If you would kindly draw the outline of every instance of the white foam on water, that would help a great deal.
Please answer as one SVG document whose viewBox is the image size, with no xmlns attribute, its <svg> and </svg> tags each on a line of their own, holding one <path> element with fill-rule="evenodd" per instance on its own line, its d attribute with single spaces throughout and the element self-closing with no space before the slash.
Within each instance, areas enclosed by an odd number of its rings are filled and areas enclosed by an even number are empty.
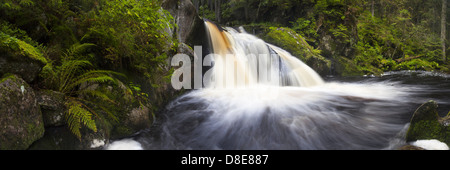
<svg viewBox="0 0 450 170">
<path fill-rule="evenodd" d="M 121 140 L 115 141 L 108 145 L 105 149 L 108 150 L 143 150 L 143 149 L 142 145 L 138 142 L 134 140 L 130 139 L 123 139 Z"/>
<path fill-rule="evenodd" d="M 430 139 L 432 140 L 418 140 L 414 142 L 411 143 L 412 145 L 423 148 L 427 150 L 449 150 L 449 148 L 445 143 L 441 142 L 440 141 L 435 139 Z"/>
<path fill-rule="evenodd" d="M 238 31 L 232 28 L 225 28 L 227 31 L 220 31 L 217 26 L 209 22 L 205 22 L 213 49 L 213 53 L 217 56 L 214 59 L 214 66 L 212 74 L 215 82 L 206 87 L 215 89 L 228 88 L 234 88 L 242 86 L 250 87 L 262 85 L 283 86 L 296 86 L 309 87 L 323 84 L 324 82 L 320 75 L 311 68 L 296 57 L 291 55 L 290 53 L 276 46 L 267 43 L 253 35 Z"/>
</svg>

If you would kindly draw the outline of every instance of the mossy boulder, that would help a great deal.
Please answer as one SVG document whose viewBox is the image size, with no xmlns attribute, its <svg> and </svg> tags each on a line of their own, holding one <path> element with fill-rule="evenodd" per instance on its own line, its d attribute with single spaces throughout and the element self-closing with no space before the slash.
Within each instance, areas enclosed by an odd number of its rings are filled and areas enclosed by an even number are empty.
<svg viewBox="0 0 450 170">
<path fill-rule="evenodd" d="M 333 70 L 332 74 L 336 75 L 349 76 L 354 76 L 363 75 L 364 73 L 355 63 L 354 61 L 345 57 L 339 56 L 335 56 L 333 59 L 333 63 L 332 70 Z"/>
<path fill-rule="evenodd" d="M 406 134 L 406 142 L 416 141 L 422 139 L 436 139 L 449 145 L 450 145 L 450 116 L 448 115 L 442 118 L 438 114 L 437 109 L 438 105 L 435 101 L 430 100 L 419 107 L 415 112 L 411 120 L 409 129 Z"/>
<path fill-rule="evenodd" d="M 26 149 L 35 141 L 43 136 L 44 132 L 44 125 L 41 112 L 33 89 L 22 79 L 15 75 L 7 74 L 6 76 L 0 79 L 0 149 Z"/>
<path fill-rule="evenodd" d="M 42 68 L 47 64 L 47 60 L 45 58 L 39 50 L 33 46 L 21 40 L 4 33 L 0 32 L 0 76 L 1 76 L 7 73 L 11 73 L 15 74 L 19 76 L 24 80 L 29 83 L 33 81 L 38 75 Z"/>
<path fill-rule="evenodd" d="M 268 33 L 260 37 L 267 42 L 273 44 L 282 48 L 286 50 L 292 54 L 297 57 L 308 65 L 321 75 L 325 75 L 330 74 L 331 66 L 331 61 L 327 59 L 320 55 L 320 51 L 309 45 L 303 37 L 299 34 L 298 34 L 293 30 L 289 28 L 283 27 L 270 27 Z"/>
</svg>

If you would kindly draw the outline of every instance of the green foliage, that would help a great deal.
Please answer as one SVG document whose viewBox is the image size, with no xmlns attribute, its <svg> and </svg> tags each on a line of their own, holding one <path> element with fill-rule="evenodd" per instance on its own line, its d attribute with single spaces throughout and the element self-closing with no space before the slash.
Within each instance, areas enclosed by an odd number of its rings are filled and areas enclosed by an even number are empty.
<svg viewBox="0 0 450 170">
<path fill-rule="evenodd" d="M 303 18 L 299 18 L 296 20 L 297 21 L 292 23 L 293 25 L 292 29 L 304 36 L 307 37 L 309 41 L 315 42 L 315 39 L 319 36 L 316 31 L 316 22 L 314 18 L 308 19 Z"/>
<path fill-rule="evenodd" d="M 80 130 L 84 127 L 96 131 L 96 123 L 115 125 L 122 120 L 130 108 L 125 106 L 149 106 L 149 90 L 140 88 L 142 84 L 151 84 L 151 87 L 158 88 L 167 81 L 172 71 L 166 71 L 168 54 L 176 50 L 177 42 L 173 35 L 176 26 L 173 17 L 165 10 L 161 9 L 161 1 L 151 0 L 140 0 L 114 1 L 98 0 L 91 1 L 85 0 L 73 0 L 67 1 L 57 0 L 39 1 L 23 0 L 7 0 L 0 2 L 0 46 L 43 61 L 48 64 L 43 68 L 36 84 L 40 89 L 50 89 L 64 93 L 66 98 L 66 106 L 68 110 L 65 116 L 69 128 L 80 140 L 81 136 Z M 138 84 L 128 83 L 128 79 L 123 73 L 146 79 Z"/>
<path fill-rule="evenodd" d="M 222 6 L 229 6 L 231 9 L 223 9 L 223 22 L 228 24 L 252 26 L 258 23 L 266 22 L 279 27 L 289 27 L 302 36 L 310 46 L 321 50 L 323 55 L 327 58 L 338 58 L 342 56 L 349 60 L 364 74 L 379 74 L 384 71 L 399 70 L 403 69 L 438 70 L 444 71 L 448 69 L 442 59 L 442 52 L 440 36 L 440 22 L 441 0 L 426 1 L 422 0 L 400 0 L 396 1 L 382 0 L 378 1 L 368 0 L 357 1 L 337 0 L 316 0 L 312 1 L 278 0 L 273 1 L 259 0 L 244 1 L 240 0 L 230 0 Z M 291 46 L 292 42 L 286 39 L 285 44 L 280 40 L 278 46 Z M 450 39 L 448 35 L 446 44 L 450 44 Z M 450 32 L 449 26 L 446 32 Z M 202 3 L 207 7 L 212 7 Z M 412 59 L 409 57 L 419 57 Z"/>
<path fill-rule="evenodd" d="M 21 40 L 33 46 L 37 47 L 39 44 L 33 40 L 28 36 L 26 32 L 20 29 L 15 27 L 15 26 L 8 23 L 4 21 L 0 20 L 0 32 L 1 32 L 10 36 Z"/>
<path fill-rule="evenodd" d="M 35 6 L 34 5 L 35 3 L 31 0 L 3 0 L 5 1 L 0 4 L 0 8 L 2 8 L 14 10 L 19 10 L 25 7 Z"/>
<path fill-rule="evenodd" d="M 359 16 L 359 22 L 357 26 L 359 40 L 356 46 L 357 53 L 354 59 L 360 68 L 367 74 L 378 74 L 382 71 L 401 70 L 437 70 L 441 68 L 439 65 L 441 53 L 439 39 L 438 35 L 423 31 L 428 29 L 422 25 L 416 25 L 411 22 L 411 13 L 405 9 L 400 9 L 395 17 L 383 19 L 376 17 L 372 17 L 368 10 Z M 419 58 L 409 59 L 415 56 Z"/>
<path fill-rule="evenodd" d="M 132 81 L 131 83 L 130 81 L 129 86 L 130 87 L 128 91 L 132 96 L 135 96 L 135 98 L 139 103 L 141 108 L 145 106 L 146 103 L 148 103 L 148 94 L 144 92 L 142 92 L 140 85 L 136 84 L 135 85 Z"/>
<path fill-rule="evenodd" d="M 159 2 L 152 0 L 135 0 L 123 1 L 115 0 L 113 1 L 104 1 L 99 4 L 102 10 L 96 11 L 93 17 L 94 21 L 86 34 L 82 39 L 86 42 L 91 42 L 97 44 L 102 50 L 99 55 L 103 57 L 108 63 L 112 64 L 115 68 L 124 67 L 128 69 L 138 70 L 142 73 L 149 72 L 153 67 L 158 65 L 167 57 L 164 52 L 174 48 L 176 44 L 175 40 L 170 36 L 166 30 L 170 29 L 174 30 L 173 17 L 166 11 L 161 9 Z M 147 66 L 139 65 L 143 63 Z"/>
<path fill-rule="evenodd" d="M 340 24 L 335 28 L 330 29 L 330 31 L 334 36 L 335 37 L 346 40 L 346 42 L 350 42 L 349 41 L 350 34 L 347 27 L 342 24 Z"/>
<path fill-rule="evenodd" d="M 104 107 L 105 104 L 114 105 L 117 103 L 112 100 L 108 91 L 103 91 L 95 87 L 97 86 L 106 84 L 115 86 L 119 84 L 119 80 L 113 77 L 113 75 L 125 77 L 120 73 L 112 71 L 95 69 L 94 65 L 89 61 L 81 58 L 86 58 L 86 49 L 94 45 L 90 44 L 75 44 L 70 48 L 69 48 L 62 59 L 61 64 L 54 66 L 51 64 L 46 65 L 40 75 L 40 76 L 44 78 L 44 83 L 46 87 L 65 94 L 67 102 L 65 103 L 68 110 L 65 116 L 69 128 L 80 140 L 81 136 L 80 129 L 82 124 L 91 130 L 96 131 L 95 120 L 91 117 L 95 114 L 98 119 L 99 117 L 94 110 L 98 109 L 104 112 L 113 119 L 117 119 L 112 112 Z"/>
<path fill-rule="evenodd" d="M 215 12 L 209 9 L 207 5 L 203 5 L 199 7 L 198 15 L 206 19 L 215 19 L 216 17 Z"/>
<path fill-rule="evenodd" d="M 413 59 L 406 62 L 403 62 L 399 64 L 395 67 L 394 66 L 395 70 L 421 70 L 432 71 L 440 68 L 439 64 L 437 62 L 424 60 L 420 59 Z"/>
</svg>

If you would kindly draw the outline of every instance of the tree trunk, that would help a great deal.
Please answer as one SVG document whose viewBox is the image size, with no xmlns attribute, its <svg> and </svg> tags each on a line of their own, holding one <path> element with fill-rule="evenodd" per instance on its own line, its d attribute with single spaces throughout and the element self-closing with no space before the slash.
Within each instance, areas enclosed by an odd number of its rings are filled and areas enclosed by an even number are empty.
<svg viewBox="0 0 450 170">
<path fill-rule="evenodd" d="M 221 21 L 221 0 L 215 0 L 215 14 L 217 22 L 220 23 Z"/>
<path fill-rule="evenodd" d="M 372 19 L 374 16 L 374 5 L 375 1 L 374 3 L 375 0 L 372 0 L 371 9 Z"/>
<path fill-rule="evenodd" d="M 248 9 L 249 11 L 248 7 L 249 8 L 247 4 L 244 6 L 245 20 L 245 21 L 249 21 L 249 16 Z"/>
<path fill-rule="evenodd" d="M 214 11 L 214 1 L 212 0 L 207 1 L 209 2 L 208 6 L 209 6 L 211 11 Z"/>
<path fill-rule="evenodd" d="M 259 13 L 261 6 L 262 2 L 261 1 L 263 0 L 260 0 L 259 3 L 256 13 L 256 16 L 254 20 L 252 21 L 255 22 L 256 22 L 259 17 Z"/>
<path fill-rule="evenodd" d="M 441 21 L 441 36 L 442 50 L 442 54 L 443 60 L 445 63 L 446 59 L 446 47 L 445 43 L 446 37 L 446 16 L 447 4 L 447 0 L 442 0 L 442 4 Z"/>
</svg>

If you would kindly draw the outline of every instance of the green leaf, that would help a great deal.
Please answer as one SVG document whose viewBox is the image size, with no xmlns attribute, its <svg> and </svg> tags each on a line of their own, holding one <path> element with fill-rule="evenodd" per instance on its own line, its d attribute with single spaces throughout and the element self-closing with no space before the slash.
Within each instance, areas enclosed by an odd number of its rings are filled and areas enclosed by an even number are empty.
<svg viewBox="0 0 450 170">
<path fill-rule="evenodd" d="M 86 127 L 90 129 L 95 132 L 97 132 L 97 128 L 95 122 L 92 118 L 92 113 L 88 110 L 84 108 L 83 109 L 83 104 L 73 99 L 69 98 L 67 102 L 65 104 L 69 111 L 65 114 L 65 118 L 67 122 L 70 131 L 80 140 L 81 140 L 81 133 L 80 129 L 82 124 Z"/>
</svg>

